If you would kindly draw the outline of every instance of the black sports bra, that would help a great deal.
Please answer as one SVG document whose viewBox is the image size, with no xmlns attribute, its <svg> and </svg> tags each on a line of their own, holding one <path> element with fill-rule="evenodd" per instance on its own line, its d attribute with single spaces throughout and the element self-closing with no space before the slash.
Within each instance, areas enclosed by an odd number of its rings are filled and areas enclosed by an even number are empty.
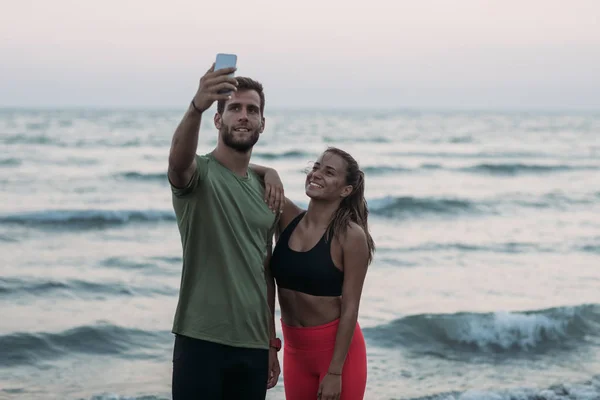
<svg viewBox="0 0 600 400">
<path fill-rule="evenodd" d="M 289 240 L 292 233 L 306 212 L 303 212 L 292 221 L 284 230 L 278 240 L 272 255 L 270 266 L 271 272 L 279 287 L 317 296 L 341 296 L 344 273 L 334 265 L 331 255 L 331 241 L 327 241 L 325 234 L 313 248 L 305 252 L 295 251 L 289 248 Z"/>
</svg>

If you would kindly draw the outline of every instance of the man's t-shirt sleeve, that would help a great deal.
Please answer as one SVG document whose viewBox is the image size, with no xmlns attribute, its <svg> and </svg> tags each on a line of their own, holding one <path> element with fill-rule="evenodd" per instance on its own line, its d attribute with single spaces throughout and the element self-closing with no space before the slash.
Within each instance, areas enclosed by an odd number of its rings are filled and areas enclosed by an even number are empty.
<svg viewBox="0 0 600 400">
<path fill-rule="evenodd" d="M 207 174 L 208 164 L 207 166 L 208 161 L 206 157 L 202 157 L 196 154 L 196 169 L 193 174 L 190 180 L 186 186 L 181 188 L 175 187 L 169 179 L 169 183 L 173 194 L 177 197 L 182 197 L 190 194 L 194 192 L 199 187 L 201 183 L 205 178 Z"/>
</svg>

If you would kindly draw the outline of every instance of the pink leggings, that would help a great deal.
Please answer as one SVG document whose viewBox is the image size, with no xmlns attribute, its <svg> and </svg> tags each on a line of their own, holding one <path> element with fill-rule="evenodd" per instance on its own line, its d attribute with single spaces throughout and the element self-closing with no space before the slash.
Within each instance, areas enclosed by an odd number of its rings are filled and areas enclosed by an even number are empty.
<svg viewBox="0 0 600 400">
<path fill-rule="evenodd" d="M 283 376 L 286 400 L 296 400 L 317 399 L 318 388 L 321 381 L 327 373 L 333 354 L 339 319 L 323 325 L 312 327 L 294 327 L 286 325 L 282 322 L 282 329 L 284 341 L 283 370 Z M 340 400 L 362 400 L 364 396 L 367 378 L 367 362 L 365 341 L 358 323 L 342 370 L 342 390 Z"/>
</svg>

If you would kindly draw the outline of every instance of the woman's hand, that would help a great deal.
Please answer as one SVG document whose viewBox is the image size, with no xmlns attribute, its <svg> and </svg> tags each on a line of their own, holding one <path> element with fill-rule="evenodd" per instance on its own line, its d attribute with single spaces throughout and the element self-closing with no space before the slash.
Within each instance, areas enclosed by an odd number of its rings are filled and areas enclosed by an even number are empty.
<svg viewBox="0 0 600 400">
<path fill-rule="evenodd" d="M 342 385 L 342 379 L 341 375 L 336 375 L 327 373 L 319 385 L 319 389 L 317 399 L 322 400 L 339 400 L 341 395 Z"/>
<path fill-rule="evenodd" d="M 265 189 L 265 195 L 264 199 L 267 204 L 272 211 L 280 213 L 283 211 L 285 200 L 283 184 L 276 170 L 269 168 L 265 173 L 264 177 Z"/>
</svg>

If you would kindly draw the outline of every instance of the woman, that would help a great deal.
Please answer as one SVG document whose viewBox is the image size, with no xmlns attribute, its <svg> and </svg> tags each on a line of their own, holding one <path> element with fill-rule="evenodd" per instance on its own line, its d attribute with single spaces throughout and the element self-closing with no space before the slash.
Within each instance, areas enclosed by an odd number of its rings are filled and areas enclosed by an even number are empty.
<svg viewBox="0 0 600 400">
<path fill-rule="evenodd" d="M 287 400 L 303 400 L 317 397 L 323 400 L 335 399 L 348 400 L 363 399 L 367 380 L 367 366 L 365 342 L 357 320 L 362 289 L 368 266 L 371 262 L 375 246 L 368 230 L 368 210 L 364 195 L 364 176 L 353 156 L 339 149 L 330 147 L 322 154 L 306 176 L 305 191 L 310 200 L 308 210 L 304 211 L 287 199 L 280 217 L 277 242 L 270 264 L 270 271 L 277 285 L 284 342 L 283 373 Z"/>
</svg>

